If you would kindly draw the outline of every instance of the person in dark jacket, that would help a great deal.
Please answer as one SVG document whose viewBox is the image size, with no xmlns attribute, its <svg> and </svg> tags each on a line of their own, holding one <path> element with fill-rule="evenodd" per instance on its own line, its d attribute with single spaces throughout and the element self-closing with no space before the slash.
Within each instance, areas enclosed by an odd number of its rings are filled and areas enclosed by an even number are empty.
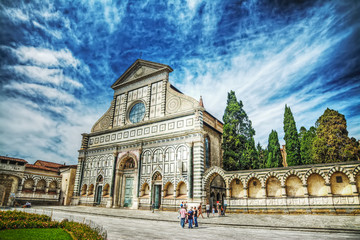
<svg viewBox="0 0 360 240">
<path fill-rule="evenodd" d="M 189 227 L 187 228 L 193 228 L 193 220 L 194 214 L 193 207 L 191 207 L 187 214 L 188 218 Z"/>
<path fill-rule="evenodd" d="M 194 209 L 194 219 L 195 227 L 198 227 L 198 220 L 197 222 L 198 216 L 198 211 L 196 207 Z"/>
</svg>

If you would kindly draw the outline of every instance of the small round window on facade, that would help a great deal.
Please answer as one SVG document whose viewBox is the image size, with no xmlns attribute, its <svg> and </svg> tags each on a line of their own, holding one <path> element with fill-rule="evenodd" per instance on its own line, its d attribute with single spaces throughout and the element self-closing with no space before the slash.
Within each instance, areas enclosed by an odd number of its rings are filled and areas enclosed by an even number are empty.
<svg viewBox="0 0 360 240">
<path fill-rule="evenodd" d="M 137 123 L 143 120 L 145 113 L 145 107 L 143 103 L 142 102 L 138 102 L 140 103 L 135 104 L 130 111 L 129 116 L 130 121 L 133 123 Z"/>
</svg>

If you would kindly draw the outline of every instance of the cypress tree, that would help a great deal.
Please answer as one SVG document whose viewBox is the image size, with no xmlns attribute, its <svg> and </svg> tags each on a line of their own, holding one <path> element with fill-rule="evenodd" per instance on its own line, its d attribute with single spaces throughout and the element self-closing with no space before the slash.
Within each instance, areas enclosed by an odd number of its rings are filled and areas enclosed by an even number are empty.
<svg viewBox="0 0 360 240">
<path fill-rule="evenodd" d="M 284 138 L 286 146 L 287 160 L 287 161 L 288 166 L 300 165 L 301 163 L 300 147 L 300 143 L 297 130 L 296 128 L 296 124 L 292 113 L 290 108 L 285 105 L 284 122 L 284 130 L 285 134 Z"/>
<path fill-rule="evenodd" d="M 356 142 L 348 137 L 347 125 L 346 121 L 345 116 L 334 110 L 327 108 L 324 113 L 317 121 L 315 125 L 316 127 L 316 137 L 313 143 L 313 149 L 314 159 L 315 163 L 320 163 L 339 162 L 348 161 L 359 160 L 360 154 L 360 150 Z"/>
<path fill-rule="evenodd" d="M 267 150 L 262 148 L 262 146 L 258 142 L 256 149 L 257 147 L 258 159 L 259 163 L 259 167 L 260 169 L 265 168 L 266 163 L 267 159 Z"/>
<path fill-rule="evenodd" d="M 300 148 L 301 160 L 302 164 L 312 164 L 314 163 L 313 154 L 313 143 L 316 137 L 316 128 L 314 127 L 310 127 L 307 131 L 305 127 L 301 127 L 300 130 L 299 136 L 300 140 Z"/>
<path fill-rule="evenodd" d="M 280 143 L 279 145 L 278 135 L 276 131 L 274 130 L 272 130 L 269 136 L 268 143 L 268 153 L 266 165 L 265 167 L 268 168 L 274 168 L 283 166 L 282 163 L 282 157 L 280 149 Z"/>
<path fill-rule="evenodd" d="M 250 169 L 248 168 L 254 169 L 258 169 L 259 167 L 259 160 L 257 150 L 256 150 L 254 138 L 252 137 L 251 139 L 246 142 L 246 150 L 244 153 L 244 158 L 246 158 L 246 162 L 250 162 L 250 166 L 247 168 L 244 169 Z"/>
<path fill-rule="evenodd" d="M 255 131 L 252 127 L 252 124 L 243 108 L 243 104 L 242 101 L 237 101 L 237 99 L 234 91 L 229 91 L 227 101 L 227 106 L 224 113 L 223 119 L 224 123 L 223 132 L 223 141 L 222 145 L 223 151 L 223 165 L 225 170 L 230 170 L 249 169 L 252 165 L 252 156 L 254 156 L 254 148 L 256 152 L 253 136 L 255 135 Z"/>
</svg>

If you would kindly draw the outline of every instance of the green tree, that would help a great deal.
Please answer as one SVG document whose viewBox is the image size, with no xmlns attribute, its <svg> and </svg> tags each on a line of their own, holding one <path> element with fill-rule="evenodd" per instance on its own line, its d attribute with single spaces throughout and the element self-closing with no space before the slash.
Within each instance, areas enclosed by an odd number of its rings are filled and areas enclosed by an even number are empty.
<svg viewBox="0 0 360 240">
<path fill-rule="evenodd" d="M 268 154 L 266 163 L 265 167 L 267 168 L 271 168 L 282 167 L 282 157 L 280 149 L 280 143 L 279 145 L 278 135 L 276 131 L 274 130 L 272 130 L 269 136 L 268 143 Z"/>
<path fill-rule="evenodd" d="M 266 163 L 267 159 L 267 149 L 263 149 L 261 145 L 260 144 L 259 142 L 256 147 L 257 149 L 259 165 L 259 169 L 265 168 Z"/>
<path fill-rule="evenodd" d="M 327 108 L 324 113 L 316 122 L 316 137 L 313 143 L 313 149 L 314 159 L 315 163 L 320 163 L 339 162 L 348 161 L 359 160 L 360 154 L 360 150 L 358 144 L 353 140 L 348 137 L 347 125 L 346 121 L 345 116 L 341 114 L 337 111 Z"/>
<path fill-rule="evenodd" d="M 245 161 L 250 163 L 250 167 L 249 168 L 245 168 L 247 169 L 251 168 L 252 169 L 258 169 L 259 167 L 259 160 L 257 150 L 256 150 L 254 138 L 252 137 L 251 139 L 247 141 L 245 145 L 246 149 L 244 152 L 244 154 L 243 158 L 246 159 Z"/>
<path fill-rule="evenodd" d="M 286 147 L 287 158 L 287 162 L 288 166 L 292 166 L 299 165 L 301 164 L 300 145 L 300 143 L 297 130 L 295 121 L 292 113 L 290 108 L 285 105 L 284 122 L 284 130 L 285 134 L 284 138 Z"/>
<path fill-rule="evenodd" d="M 308 131 L 305 127 L 301 127 L 300 130 L 299 134 L 300 142 L 300 148 L 301 160 L 302 164 L 312 164 L 314 163 L 313 154 L 313 143 L 316 137 L 316 128 L 312 126 Z"/>
<path fill-rule="evenodd" d="M 243 108 L 243 104 L 242 101 L 237 101 L 237 99 L 234 91 L 229 91 L 227 101 L 227 106 L 224 113 L 223 119 L 224 123 L 223 132 L 223 141 L 222 145 L 223 151 L 223 163 L 224 169 L 229 170 L 249 169 L 252 165 L 252 161 L 253 151 L 255 148 L 255 144 L 251 144 L 251 142 L 254 142 L 253 137 L 255 135 L 255 131 L 252 127 L 252 124 Z"/>
</svg>

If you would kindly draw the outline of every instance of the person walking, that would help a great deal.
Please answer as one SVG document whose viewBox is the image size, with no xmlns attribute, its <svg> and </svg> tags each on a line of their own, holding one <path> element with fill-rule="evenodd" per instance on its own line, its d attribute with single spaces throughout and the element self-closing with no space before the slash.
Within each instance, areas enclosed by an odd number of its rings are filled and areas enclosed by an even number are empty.
<svg viewBox="0 0 360 240">
<path fill-rule="evenodd" d="M 215 213 L 215 206 L 213 206 L 212 211 L 213 217 Z"/>
<path fill-rule="evenodd" d="M 189 225 L 188 228 L 193 228 L 193 218 L 194 214 L 193 207 L 191 207 L 187 214 L 188 216 L 188 221 Z"/>
<path fill-rule="evenodd" d="M 208 201 L 206 205 L 206 211 L 208 219 L 210 215 L 210 205 Z"/>
<path fill-rule="evenodd" d="M 196 207 L 194 209 L 194 219 L 195 227 L 198 227 L 198 220 L 197 222 L 198 216 L 198 211 Z"/>
<path fill-rule="evenodd" d="M 200 205 L 198 207 L 198 213 L 197 217 L 199 217 L 201 214 L 202 218 L 204 218 L 202 212 L 202 207 L 200 202 Z"/>
</svg>

